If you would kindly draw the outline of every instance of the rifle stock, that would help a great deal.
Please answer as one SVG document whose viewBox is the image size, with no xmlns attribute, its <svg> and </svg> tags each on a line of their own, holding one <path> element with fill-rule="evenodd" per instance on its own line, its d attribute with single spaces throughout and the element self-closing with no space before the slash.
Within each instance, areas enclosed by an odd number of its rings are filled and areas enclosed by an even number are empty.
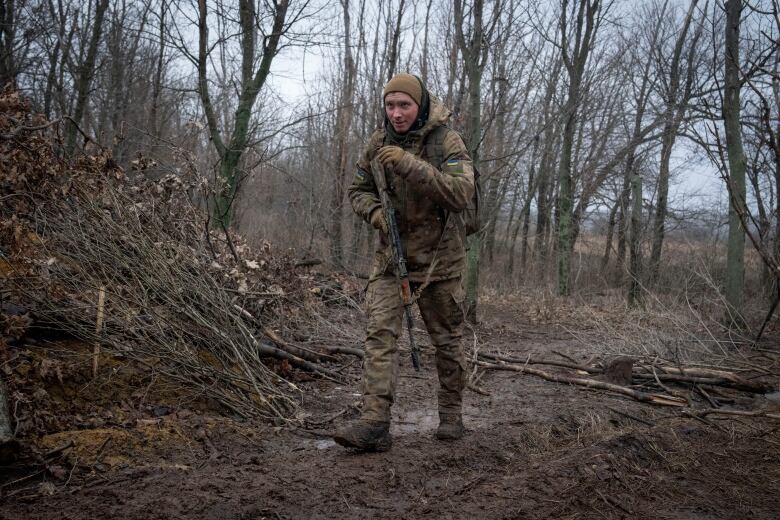
<svg viewBox="0 0 780 520">
<path fill-rule="evenodd" d="M 383 167 L 378 160 L 374 158 L 371 162 L 372 175 L 377 186 L 388 232 L 394 259 L 397 266 L 401 297 L 404 308 L 404 314 L 410 343 L 412 363 L 415 370 L 420 371 L 419 352 L 413 334 L 414 323 L 412 315 L 412 296 L 406 263 L 394 210 L 387 187 L 387 182 Z"/>
</svg>

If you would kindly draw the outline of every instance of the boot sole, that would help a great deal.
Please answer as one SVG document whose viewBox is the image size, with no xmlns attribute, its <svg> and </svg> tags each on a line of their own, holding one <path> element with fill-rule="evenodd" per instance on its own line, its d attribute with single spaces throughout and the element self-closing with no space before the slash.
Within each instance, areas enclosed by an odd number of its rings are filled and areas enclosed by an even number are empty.
<svg viewBox="0 0 780 520">
<path fill-rule="evenodd" d="M 349 438 L 337 435 L 333 437 L 334 441 L 339 445 L 344 447 L 366 452 L 384 452 L 390 450 L 392 446 L 392 439 L 390 438 L 380 440 L 376 443 L 364 444 Z"/>
<path fill-rule="evenodd" d="M 438 440 L 443 441 L 452 441 L 459 440 L 463 438 L 463 436 L 453 436 L 445 435 L 439 436 L 441 435 L 437 435 L 434 437 Z"/>
<path fill-rule="evenodd" d="M 461 432 L 456 434 L 446 433 L 441 433 L 437 431 L 434 436 L 437 440 L 448 441 L 452 441 L 461 439 L 465 435 L 465 431 L 461 431 Z"/>
</svg>

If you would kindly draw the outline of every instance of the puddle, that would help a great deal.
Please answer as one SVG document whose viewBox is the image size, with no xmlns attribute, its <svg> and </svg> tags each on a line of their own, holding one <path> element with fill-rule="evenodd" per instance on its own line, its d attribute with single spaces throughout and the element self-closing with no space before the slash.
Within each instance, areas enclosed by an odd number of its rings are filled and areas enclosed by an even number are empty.
<svg viewBox="0 0 780 520">
<path fill-rule="evenodd" d="M 775 412 L 780 411 L 780 392 L 773 392 L 765 395 L 766 402 L 764 408 L 768 411 Z"/>
<path fill-rule="evenodd" d="M 293 451 L 309 448 L 314 448 L 318 450 L 323 450 L 331 448 L 337 445 L 334 440 L 329 438 L 323 438 L 321 439 L 306 439 L 302 442 L 300 447 L 294 449 Z"/>
<path fill-rule="evenodd" d="M 424 410 L 408 410 L 399 415 L 398 419 L 393 421 L 391 428 L 399 433 L 412 433 L 433 431 L 438 425 L 438 414 L 436 411 Z"/>
<path fill-rule="evenodd" d="M 314 442 L 314 445 L 317 449 L 322 450 L 330 448 L 336 446 L 336 442 L 334 440 L 330 439 L 319 439 Z"/>
</svg>

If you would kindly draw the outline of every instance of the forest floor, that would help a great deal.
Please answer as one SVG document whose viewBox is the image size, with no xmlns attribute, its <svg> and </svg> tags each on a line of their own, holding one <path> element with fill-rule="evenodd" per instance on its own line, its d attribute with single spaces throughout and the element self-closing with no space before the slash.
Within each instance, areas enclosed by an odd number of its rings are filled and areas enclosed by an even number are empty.
<svg viewBox="0 0 780 520">
<path fill-rule="evenodd" d="M 32 340 L 15 347 L 17 354 L 5 371 L 23 372 L 40 386 L 28 394 L 50 413 L 48 432 L 33 441 L 40 450 L 49 451 L 45 466 L 17 462 L 1 469 L 0 518 L 246 519 L 277 518 L 563 518 L 772 519 L 780 518 L 780 421 L 765 417 L 684 417 L 677 408 L 649 406 L 615 394 L 544 381 L 531 375 L 487 370 L 477 385 L 484 394 L 467 390 L 465 401 L 466 437 L 456 442 L 438 442 L 432 435 L 437 425 L 435 360 L 426 336 L 421 334 L 423 371 L 415 374 L 404 352 L 392 427 L 394 446 L 386 453 L 358 454 L 335 445 L 328 434 L 358 413 L 360 362 L 347 359 L 340 368 L 348 385 L 300 376 L 302 408 L 297 426 L 264 424 L 228 417 L 206 399 L 186 401 L 154 377 L 153 369 L 128 365 L 117 359 L 102 368 L 112 374 L 97 384 L 89 379 L 89 364 L 79 353 L 85 346 L 62 340 Z M 535 319 L 527 300 L 483 302 L 481 323 L 464 337 L 466 342 L 514 356 L 567 356 L 583 363 L 601 354 L 580 339 L 590 326 L 573 319 Z M 358 337 L 365 321 L 360 312 L 344 307 L 329 310 Z M 765 350 L 780 349 L 769 340 Z"/>
</svg>

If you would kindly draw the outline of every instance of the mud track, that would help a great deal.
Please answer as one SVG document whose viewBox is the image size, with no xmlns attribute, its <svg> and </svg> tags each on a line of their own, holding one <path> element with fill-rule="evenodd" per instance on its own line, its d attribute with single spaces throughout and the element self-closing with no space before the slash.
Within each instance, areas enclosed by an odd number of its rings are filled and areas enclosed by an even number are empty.
<svg viewBox="0 0 780 520">
<path fill-rule="evenodd" d="M 423 350 L 424 371 L 417 375 L 404 357 L 392 430 L 395 446 L 385 454 L 356 454 L 338 447 L 326 435 L 356 413 L 359 371 L 356 364 L 350 367 L 348 387 L 315 380 L 305 383 L 304 420 L 308 427 L 297 429 L 245 423 L 213 414 L 185 409 L 158 412 L 122 432 L 109 428 L 88 445 L 76 446 L 69 460 L 80 454 L 79 470 L 20 484 L 7 486 L 0 518 L 250 519 L 273 518 L 602 518 L 735 519 L 780 517 L 780 438 L 777 423 L 765 420 L 699 422 L 674 416 L 669 409 L 648 407 L 618 396 L 545 382 L 527 375 L 488 372 L 479 385 L 491 395 L 468 392 L 465 409 L 466 438 L 449 444 L 434 440 L 436 383 L 431 347 Z M 506 306 L 489 308 L 477 332 L 482 342 L 514 354 L 561 352 L 584 361 L 590 355 L 568 335 L 553 327 L 530 328 L 518 319 L 519 310 Z"/>
</svg>

